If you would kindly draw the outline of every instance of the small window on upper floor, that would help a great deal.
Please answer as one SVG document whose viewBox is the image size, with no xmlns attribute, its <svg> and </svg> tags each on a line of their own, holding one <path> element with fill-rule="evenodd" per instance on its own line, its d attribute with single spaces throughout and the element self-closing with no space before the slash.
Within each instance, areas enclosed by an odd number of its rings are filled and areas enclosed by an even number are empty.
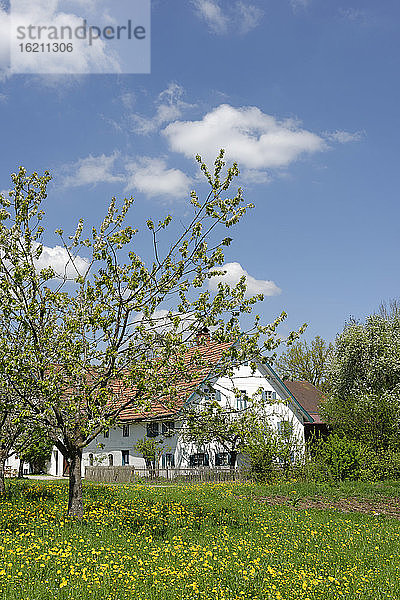
<svg viewBox="0 0 400 600">
<path fill-rule="evenodd" d="M 240 396 L 237 397 L 237 410 L 241 411 L 242 410 L 246 410 L 247 408 L 247 395 L 245 390 L 240 390 Z"/>
<path fill-rule="evenodd" d="M 174 435 L 175 425 L 174 421 L 168 421 L 162 423 L 162 435 L 164 435 L 166 437 L 170 437 Z"/>
<path fill-rule="evenodd" d="M 147 437 L 157 437 L 159 434 L 159 423 L 157 422 L 151 422 L 147 424 Z"/>
<path fill-rule="evenodd" d="M 211 402 L 220 402 L 221 400 L 221 393 L 220 391 L 213 388 L 207 387 L 204 390 L 204 397 L 206 401 Z"/>
<path fill-rule="evenodd" d="M 94 462 L 94 458 L 93 454 L 89 454 L 89 465 L 92 466 L 93 466 Z"/>
<path fill-rule="evenodd" d="M 262 392 L 262 396 L 263 400 L 267 401 L 276 400 L 276 393 L 275 391 L 267 390 L 263 390 Z"/>
<path fill-rule="evenodd" d="M 122 430 L 122 436 L 125 437 L 129 437 L 130 435 L 130 429 L 129 424 L 124 424 Z"/>
<path fill-rule="evenodd" d="M 105 429 L 107 430 L 104 430 L 103 434 L 104 438 L 109 438 L 109 429 Z"/>
</svg>

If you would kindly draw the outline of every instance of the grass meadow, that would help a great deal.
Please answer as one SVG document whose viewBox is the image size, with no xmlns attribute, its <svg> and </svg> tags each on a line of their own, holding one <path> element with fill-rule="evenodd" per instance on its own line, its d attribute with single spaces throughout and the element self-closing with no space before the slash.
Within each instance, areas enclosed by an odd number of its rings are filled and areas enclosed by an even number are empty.
<svg viewBox="0 0 400 600">
<path fill-rule="evenodd" d="M 185 486 L 154 487 L 143 485 L 114 486 L 85 484 L 86 512 L 84 522 L 74 522 L 65 518 L 67 482 L 10 482 L 6 499 L 0 501 L 0 598 L 10 600 L 70 599 L 147 600 L 213 599 L 218 600 L 270 600 L 400 599 L 399 559 L 400 555 L 400 520 L 376 513 L 342 512 L 329 506 L 340 498 L 356 498 L 396 504 L 400 488 L 400 483 L 376 484 L 309 485 L 295 482 L 272 486 L 240 483 L 204 484 Z M 307 508 L 302 500 L 306 498 L 324 498 L 323 508 Z"/>
</svg>

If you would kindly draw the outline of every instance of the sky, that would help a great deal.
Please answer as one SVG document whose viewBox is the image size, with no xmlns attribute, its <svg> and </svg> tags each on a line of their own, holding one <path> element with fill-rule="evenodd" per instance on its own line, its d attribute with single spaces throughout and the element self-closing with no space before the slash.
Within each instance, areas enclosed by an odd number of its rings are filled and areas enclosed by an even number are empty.
<svg viewBox="0 0 400 600">
<path fill-rule="evenodd" d="M 255 206 L 231 234 L 234 243 L 225 251 L 226 280 L 234 284 L 241 275 L 247 276 L 249 293 L 265 293 L 265 298 L 258 308 L 264 322 L 271 322 L 283 309 L 289 316 L 281 328 L 282 336 L 308 322 L 305 340 L 318 335 L 332 341 L 350 316 L 362 319 L 378 308 L 381 301 L 399 297 L 399 234 L 400 210 L 398 201 L 400 73 L 400 5 L 394 0 L 249 0 L 153 0 L 151 7 L 151 73 L 135 74 L 101 74 L 112 59 L 104 52 L 91 58 L 90 68 L 99 73 L 78 75 L 20 74 L 4 67 L 0 72 L 0 129 L 1 135 L 0 190 L 9 190 L 10 176 L 21 164 L 29 171 L 52 172 L 47 203 L 46 261 L 62 261 L 62 253 L 52 232 L 59 227 L 72 232 L 80 217 L 90 224 L 100 223 L 112 196 L 136 198 L 129 220 L 140 229 L 148 218 L 159 218 L 171 213 L 178 224 L 187 220 L 190 189 L 196 189 L 200 195 L 208 191 L 193 157 L 198 153 L 211 165 L 220 148 L 226 149 L 227 162 L 238 161 L 245 198 Z M 96 0 L 47 1 L 55 20 L 67 5 L 82 4 L 87 10 Z M 8 6 L 0 1 L 0 33 L 5 29 Z M 146 255 L 146 239 L 138 235 L 136 253 Z M 42 0 L 29 4 L 37 8 Z"/>
</svg>

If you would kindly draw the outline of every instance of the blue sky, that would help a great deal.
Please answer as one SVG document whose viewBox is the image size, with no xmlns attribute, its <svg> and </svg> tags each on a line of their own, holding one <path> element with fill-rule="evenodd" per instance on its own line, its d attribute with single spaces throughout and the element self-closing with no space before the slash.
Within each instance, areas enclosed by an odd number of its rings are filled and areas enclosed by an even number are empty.
<svg viewBox="0 0 400 600">
<path fill-rule="evenodd" d="M 178 221 L 185 219 L 189 189 L 204 191 L 193 158 L 197 151 L 210 161 L 219 147 L 225 147 L 229 159 L 238 161 L 246 199 L 257 205 L 233 233 L 234 242 L 225 255 L 230 281 L 245 271 L 249 276 L 249 289 L 269 293 L 258 310 L 268 322 L 284 309 L 289 316 L 282 333 L 308 322 L 307 340 L 318 334 L 332 340 L 350 315 L 362 318 L 377 308 L 381 300 L 399 297 L 399 236 L 398 167 L 400 38 L 398 34 L 400 6 L 396 1 L 256 0 L 152 0 L 152 67 L 149 75 L 86 75 L 82 76 L 20 75 L 4 71 L 0 79 L 0 126 L 1 136 L 0 191 L 9 189 L 9 174 L 23 164 L 28 170 L 50 170 L 54 176 L 47 205 L 49 232 L 61 226 L 68 232 L 81 216 L 91 223 L 100 220 L 112 195 L 132 195 L 137 199 L 130 220 L 139 226 L 149 217 L 172 213 Z M 57 243 L 54 235 L 45 239 L 50 249 Z M 61 9 L 63 2 L 51 1 L 55 11 Z"/>
</svg>

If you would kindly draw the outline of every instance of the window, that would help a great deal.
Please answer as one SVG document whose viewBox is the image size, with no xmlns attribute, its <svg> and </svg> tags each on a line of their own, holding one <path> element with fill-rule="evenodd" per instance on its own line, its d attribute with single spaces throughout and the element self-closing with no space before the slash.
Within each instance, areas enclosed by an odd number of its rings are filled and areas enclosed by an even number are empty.
<svg viewBox="0 0 400 600">
<path fill-rule="evenodd" d="M 113 466 L 113 454 L 109 454 L 108 457 L 108 466 Z"/>
<path fill-rule="evenodd" d="M 191 467 L 209 466 L 209 458 L 208 454 L 204 453 L 198 453 L 190 455 L 189 459 L 189 463 Z"/>
<path fill-rule="evenodd" d="M 247 402 L 246 391 L 242 390 L 240 390 L 240 395 L 241 396 L 237 397 L 237 410 L 245 410 L 247 407 Z"/>
<path fill-rule="evenodd" d="M 122 429 L 122 433 L 123 437 L 129 437 L 130 433 L 130 429 L 129 424 L 124 424 Z"/>
<path fill-rule="evenodd" d="M 237 453 L 236 450 L 234 453 L 228 452 L 224 452 L 216 453 L 215 458 L 215 465 L 218 466 L 228 466 L 235 465 Z"/>
<path fill-rule="evenodd" d="M 206 387 L 204 390 L 204 399 L 209 402 L 221 402 L 221 392 L 211 387 Z"/>
<path fill-rule="evenodd" d="M 294 431 L 294 427 L 292 422 L 288 420 L 283 420 L 278 423 L 278 432 L 283 438 L 287 440 L 292 436 Z"/>
<path fill-rule="evenodd" d="M 215 458 L 215 465 L 218 466 L 226 466 L 230 464 L 230 460 L 229 453 L 227 452 L 219 452 L 221 453 L 216 453 Z"/>
<path fill-rule="evenodd" d="M 267 400 L 268 401 L 272 400 L 276 400 L 276 393 L 275 391 L 267 390 L 263 390 L 262 394 L 263 400 Z"/>
<path fill-rule="evenodd" d="M 168 454 L 168 453 L 162 456 L 162 462 L 163 468 L 170 468 L 175 466 L 175 458 L 173 454 Z"/>
<path fill-rule="evenodd" d="M 157 437 L 159 434 L 159 424 L 156 422 L 151 422 L 147 424 L 147 437 Z"/>
<path fill-rule="evenodd" d="M 104 438 L 109 438 L 109 429 L 105 429 L 107 430 L 104 430 L 103 434 Z"/>
<path fill-rule="evenodd" d="M 172 436 L 174 433 L 175 425 L 174 421 L 168 421 L 162 423 L 162 435 L 166 436 L 167 437 Z"/>
<path fill-rule="evenodd" d="M 94 459 L 93 454 L 89 454 L 89 465 L 92 466 L 93 466 L 94 462 Z"/>
<path fill-rule="evenodd" d="M 122 451 L 122 466 L 129 465 L 129 451 Z"/>
</svg>

